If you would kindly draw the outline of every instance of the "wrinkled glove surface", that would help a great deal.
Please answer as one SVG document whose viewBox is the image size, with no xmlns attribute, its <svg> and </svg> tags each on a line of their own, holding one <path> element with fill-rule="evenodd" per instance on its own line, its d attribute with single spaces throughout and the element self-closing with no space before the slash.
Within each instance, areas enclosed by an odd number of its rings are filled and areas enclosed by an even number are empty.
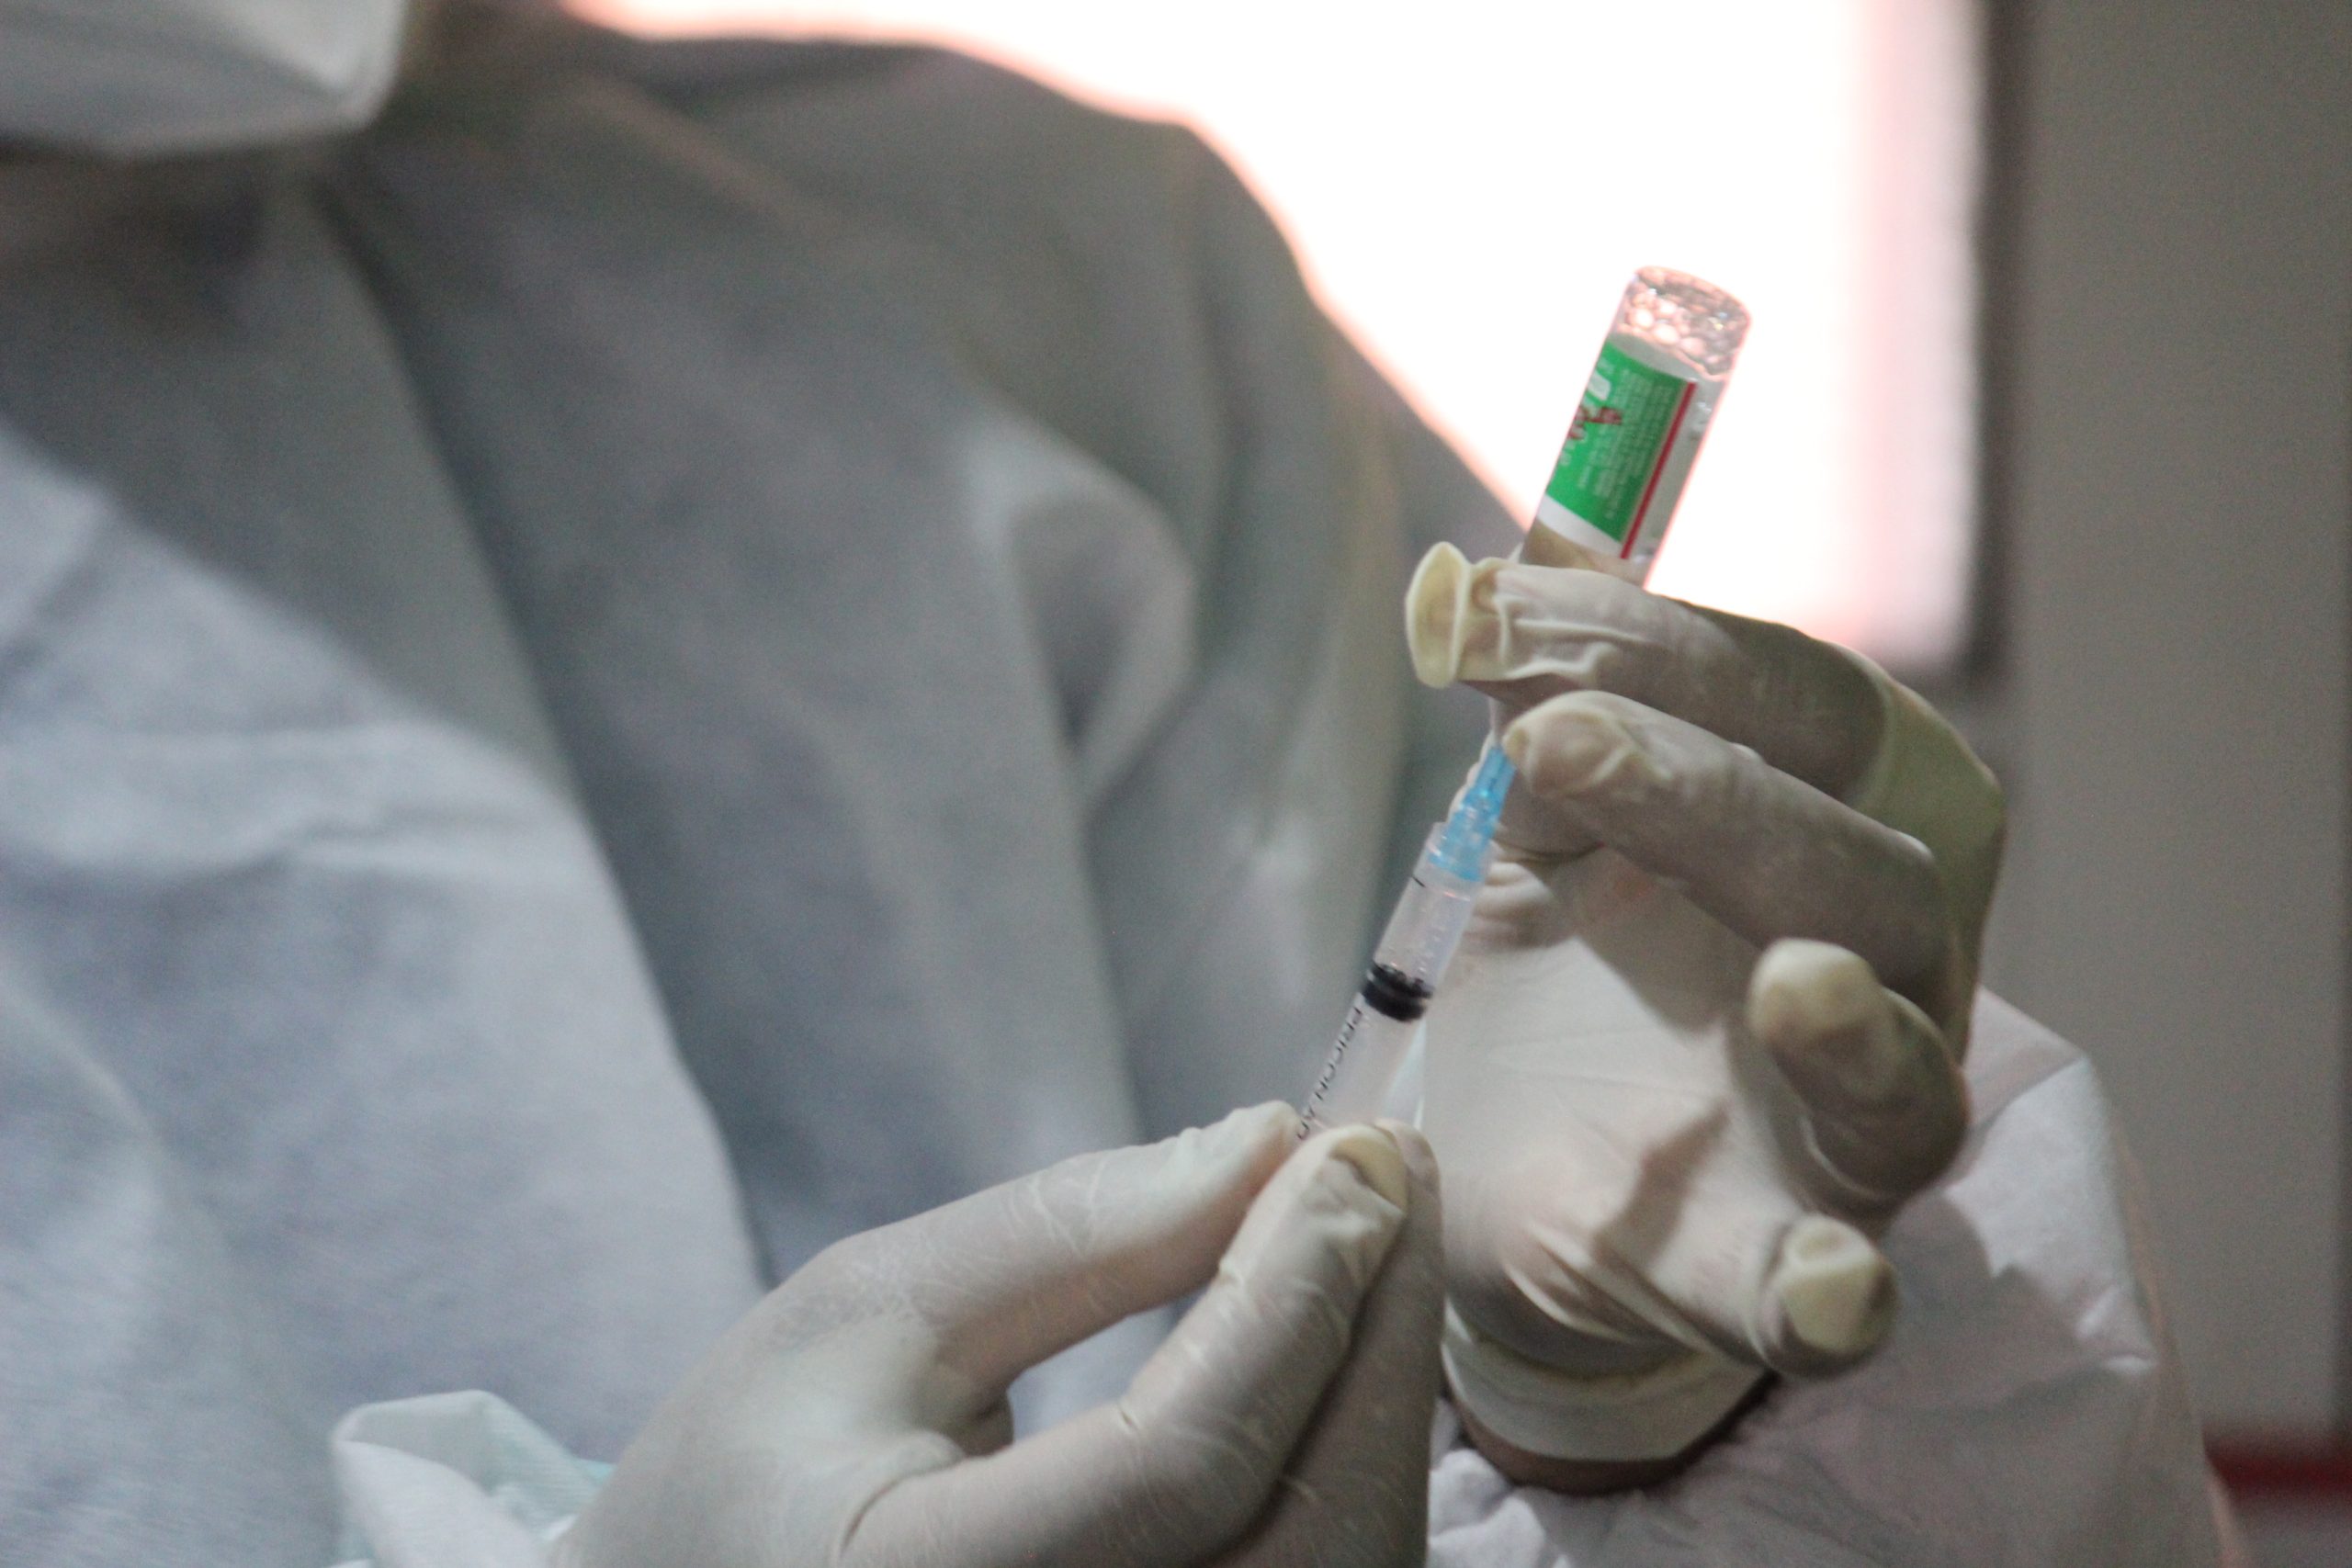
<svg viewBox="0 0 2352 1568">
<path fill-rule="evenodd" d="M 1809 1377 L 1850 1366 L 1882 1341 L 1895 1312 L 1894 1278 L 1872 1238 L 1951 1163 L 1969 1121 L 1960 1062 L 2004 822 L 2000 789 L 1947 723 L 1866 660 L 1786 628 L 1682 604 L 1623 581 L 1539 525 L 1516 560 L 1470 563 L 1444 546 L 1425 559 L 1408 599 L 1408 635 L 1422 680 L 1467 682 L 1494 699 L 1499 738 L 1520 770 L 1473 925 L 1429 1022 L 1424 1122 L 1447 1170 L 1447 1376 L 1474 1435 L 1531 1479 L 1550 1461 L 1637 1465 L 1685 1451 L 1734 1413 L 1766 1370 Z"/>
<path fill-rule="evenodd" d="M 1422 1562 L 1442 1285 L 1435 1163 L 1410 1128 L 1347 1128 L 1297 1146 L 1293 1111 L 1261 1105 L 1159 1145 L 1082 1157 L 832 1247 L 781 1286 L 727 1337 L 629 1448 L 612 1478 L 556 1549 L 568 1568 L 874 1568 L 1002 1565 L 1404 1564 Z M 1104 1326 L 1205 1284 L 1207 1289 L 1119 1401 L 1013 1442 L 1005 1390 L 1019 1372 Z"/>
</svg>

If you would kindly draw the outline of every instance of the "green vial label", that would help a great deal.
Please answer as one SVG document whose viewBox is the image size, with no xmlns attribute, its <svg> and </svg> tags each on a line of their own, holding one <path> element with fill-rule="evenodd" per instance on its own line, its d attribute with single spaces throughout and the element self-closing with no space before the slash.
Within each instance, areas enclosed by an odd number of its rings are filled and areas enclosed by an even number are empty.
<svg viewBox="0 0 2352 1568">
<path fill-rule="evenodd" d="M 1611 344 L 1605 344 L 1573 420 L 1545 493 L 1550 499 L 1622 545 L 1639 520 L 1689 402 L 1693 382 L 1634 360 Z"/>
</svg>

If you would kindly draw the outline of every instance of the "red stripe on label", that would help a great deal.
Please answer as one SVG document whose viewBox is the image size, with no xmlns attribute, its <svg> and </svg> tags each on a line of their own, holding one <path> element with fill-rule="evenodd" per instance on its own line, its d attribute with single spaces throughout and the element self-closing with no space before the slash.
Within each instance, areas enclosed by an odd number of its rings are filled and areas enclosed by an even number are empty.
<svg viewBox="0 0 2352 1568">
<path fill-rule="evenodd" d="M 1629 559 L 1668 461 L 1695 389 L 1695 383 L 1685 382 L 1665 439 L 1660 448 L 1659 459 L 1650 477 L 1621 549 L 1621 558 Z"/>
</svg>

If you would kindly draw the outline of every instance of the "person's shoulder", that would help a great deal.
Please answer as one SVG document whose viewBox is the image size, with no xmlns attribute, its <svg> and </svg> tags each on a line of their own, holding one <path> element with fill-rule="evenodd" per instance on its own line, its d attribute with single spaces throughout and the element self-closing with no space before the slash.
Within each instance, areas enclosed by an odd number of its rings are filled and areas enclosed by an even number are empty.
<svg viewBox="0 0 2352 1568">
<path fill-rule="evenodd" d="M 1125 136 L 1207 151 L 1196 134 L 1174 121 L 1099 105 L 1010 65 L 939 43 L 809 34 L 660 37 L 629 34 L 547 7 L 469 0 L 451 0 L 429 15 L 402 75 L 402 91 L 412 95 L 490 78 L 512 91 L 563 90 L 563 85 L 599 78 L 625 85 L 697 118 L 776 103 L 812 105 L 842 100 L 887 100 L 919 121 L 946 117 L 969 124 L 974 117 L 1041 134 L 1091 133 L 1094 138 Z"/>
<path fill-rule="evenodd" d="M 1112 107 L 1004 62 L 936 43 L 811 37 L 650 39 L 602 32 L 571 46 L 639 87 L 699 118 L 779 111 L 818 116 L 855 105 L 864 132 L 948 163 L 1025 147 L 1058 154 L 1057 162 L 1083 164 L 1148 157 L 1223 168 L 1224 161 L 1194 130 L 1173 119 Z"/>
</svg>

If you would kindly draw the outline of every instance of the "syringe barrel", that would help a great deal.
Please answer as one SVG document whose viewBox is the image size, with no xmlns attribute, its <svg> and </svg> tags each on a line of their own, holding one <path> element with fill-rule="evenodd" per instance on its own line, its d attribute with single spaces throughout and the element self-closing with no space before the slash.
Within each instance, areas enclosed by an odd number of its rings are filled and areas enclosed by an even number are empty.
<svg viewBox="0 0 2352 1568">
<path fill-rule="evenodd" d="M 1319 1076 L 1303 1103 L 1299 1132 L 1302 1138 L 1329 1127 L 1370 1120 L 1381 1113 L 1390 1088 L 1408 1055 L 1419 1022 L 1466 929 L 1481 883 L 1449 867 L 1441 850 L 1446 827 L 1442 822 L 1433 830 L 1378 943 L 1363 982 L 1351 1005 Z"/>
<path fill-rule="evenodd" d="M 1482 881 L 1467 878 L 1442 865 L 1436 854 L 1445 825 L 1441 824 L 1432 834 L 1374 952 L 1374 971 L 1385 965 L 1433 992 L 1463 935 Z"/>
<path fill-rule="evenodd" d="M 1732 295 L 1699 278 L 1663 268 L 1644 266 L 1632 278 L 1581 398 L 1535 517 L 1547 527 L 1612 562 L 1622 574 L 1637 582 L 1647 576 L 1750 324 L 1747 310 Z"/>
<path fill-rule="evenodd" d="M 1419 1013 L 1429 999 L 1395 986 L 1394 976 L 1375 968 L 1351 1004 L 1319 1077 L 1303 1101 L 1297 1133 L 1302 1139 L 1333 1127 L 1371 1122 L 1385 1112 L 1390 1090 L 1418 1033 Z"/>
</svg>

